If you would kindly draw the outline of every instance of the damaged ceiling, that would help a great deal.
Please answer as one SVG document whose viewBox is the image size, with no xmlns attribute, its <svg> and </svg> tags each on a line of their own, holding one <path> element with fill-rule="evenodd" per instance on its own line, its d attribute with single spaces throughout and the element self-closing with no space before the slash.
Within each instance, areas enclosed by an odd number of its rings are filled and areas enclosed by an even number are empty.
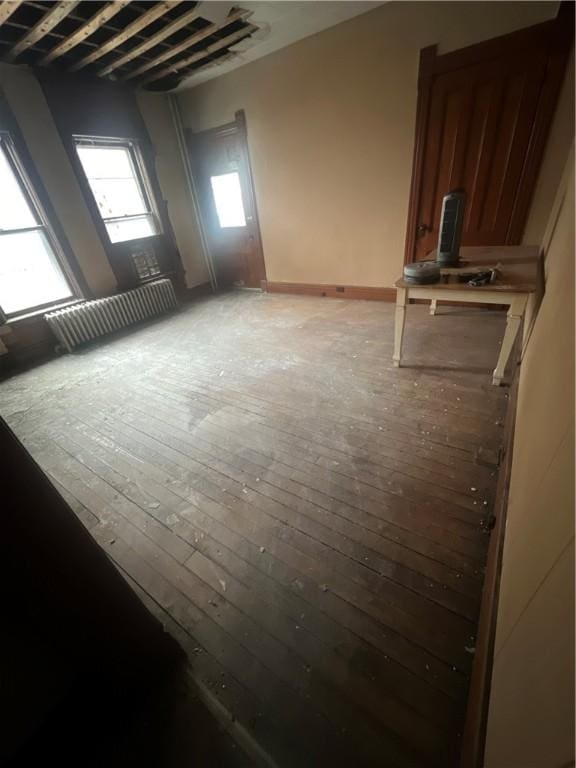
<svg viewBox="0 0 576 768">
<path fill-rule="evenodd" d="M 91 0 L 50 2 L 3 0 L 0 4 L 0 60 L 8 63 L 71 72 L 81 71 L 105 79 L 130 82 L 154 90 L 170 90 L 195 72 L 228 55 L 231 47 L 253 34 L 258 28 L 249 21 L 250 11 L 226 2 L 199 3 L 182 0 L 164 0 L 160 2 L 138 2 L 134 0 L 115 0 L 111 2 L 95 2 Z"/>
<path fill-rule="evenodd" d="M 164 91 L 196 85 L 374 8 L 382 3 L 357 0 L 353 2 L 282 2 L 246 2 L 241 7 L 225 2 L 190 2 L 186 0 L 163 0 L 159 2 L 146 2 L 138 0 L 114 0 L 108 3 L 91 0 L 0 0 L 0 60 L 11 64 L 45 68 L 67 72 L 81 72 L 101 78 L 124 82 L 151 90 Z"/>
</svg>

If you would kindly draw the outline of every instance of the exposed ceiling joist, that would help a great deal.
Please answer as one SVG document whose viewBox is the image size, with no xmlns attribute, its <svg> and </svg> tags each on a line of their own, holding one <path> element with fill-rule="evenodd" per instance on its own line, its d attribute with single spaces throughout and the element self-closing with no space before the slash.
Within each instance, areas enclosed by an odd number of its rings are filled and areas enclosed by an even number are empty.
<svg viewBox="0 0 576 768">
<path fill-rule="evenodd" d="M 100 28 L 128 4 L 131 0 L 114 0 L 109 3 L 71 35 L 67 37 L 46 55 L 40 62 L 41 65 L 45 65 L 57 58 L 63 55 L 82 42 Z"/>
<path fill-rule="evenodd" d="M 146 77 L 142 82 L 144 84 L 157 80 L 170 75 L 176 74 L 181 70 L 189 66 L 197 61 L 200 61 L 217 51 L 230 46 L 256 31 L 258 27 L 254 25 L 247 25 L 246 27 L 226 37 L 219 40 L 200 51 L 176 62 Z"/>
<path fill-rule="evenodd" d="M 170 48 L 170 49 L 125 75 L 122 79 L 127 80 L 134 78 L 151 69 L 178 55 L 199 42 L 236 21 L 244 19 L 253 12 L 242 9 L 238 9 L 230 14 L 221 25 L 213 24 L 188 37 L 179 44 Z"/>
<path fill-rule="evenodd" d="M 89 72 L 91 76 L 142 84 L 151 83 L 154 90 L 169 90 L 196 71 L 228 59 L 238 61 L 238 56 L 228 49 L 246 38 L 250 38 L 262 25 L 250 23 L 255 7 L 240 7 L 237 0 L 206 1 L 188 0 L 106 0 L 96 3 L 89 0 L 0 0 L 0 57 L 2 61 L 25 66 L 47 66 L 55 72 Z M 242 47 L 252 50 L 254 41 Z"/>
<path fill-rule="evenodd" d="M 80 69 L 87 65 L 92 63 L 119 46 L 148 26 L 166 13 L 169 9 L 173 8 L 179 4 L 182 0 L 165 0 L 151 8 L 120 32 L 70 67 L 70 71 L 75 71 Z"/>
<path fill-rule="evenodd" d="M 47 12 L 29 32 L 22 37 L 4 57 L 6 61 L 11 62 L 24 51 L 44 37 L 48 33 L 77 6 L 80 0 L 61 0 Z"/>
<path fill-rule="evenodd" d="M 184 14 L 151 37 L 120 58 L 108 65 L 98 72 L 99 76 L 103 77 L 108 75 L 118 68 L 132 60 L 170 36 L 200 16 L 199 11 L 194 9 Z"/>
<path fill-rule="evenodd" d="M 23 0 L 4 0 L 0 4 L 0 25 L 1 25 L 10 18 L 10 17 L 18 8 L 21 4 Z"/>
</svg>

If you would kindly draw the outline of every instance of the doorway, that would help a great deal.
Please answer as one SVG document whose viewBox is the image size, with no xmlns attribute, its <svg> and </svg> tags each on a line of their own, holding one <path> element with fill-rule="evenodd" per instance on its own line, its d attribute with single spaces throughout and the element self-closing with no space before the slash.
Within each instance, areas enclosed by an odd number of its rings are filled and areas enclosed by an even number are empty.
<svg viewBox="0 0 576 768">
<path fill-rule="evenodd" d="M 247 142 L 247 134 L 244 112 L 238 111 L 233 122 L 202 132 L 188 134 L 187 139 L 190 161 L 197 187 L 199 209 L 218 287 L 265 288 L 266 275 Z"/>
<path fill-rule="evenodd" d="M 437 245 L 443 196 L 454 189 L 463 189 L 467 195 L 462 234 L 462 246 L 518 245 L 521 240 L 546 140 L 564 73 L 570 47 L 573 22 L 564 17 L 574 13 L 565 3 L 554 20 L 441 56 L 437 56 L 436 45 L 421 51 L 414 160 L 405 254 L 405 262 L 427 259 Z"/>
</svg>

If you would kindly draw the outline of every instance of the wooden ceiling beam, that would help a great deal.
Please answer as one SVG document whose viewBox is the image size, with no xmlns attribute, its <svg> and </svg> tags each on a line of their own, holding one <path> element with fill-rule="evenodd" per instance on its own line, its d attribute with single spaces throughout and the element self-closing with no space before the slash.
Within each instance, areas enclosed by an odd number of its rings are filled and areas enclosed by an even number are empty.
<svg viewBox="0 0 576 768">
<path fill-rule="evenodd" d="M 12 48 L 3 59 L 10 63 L 18 56 L 45 36 L 77 6 L 80 0 L 61 0 L 46 13 Z"/>
<path fill-rule="evenodd" d="M 221 49 L 232 45 L 241 39 L 255 32 L 259 27 L 250 24 L 242 29 L 217 41 L 203 49 L 160 70 L 151 74 L 142 81 L 142 85 L 162 78 L 172 74 L 177 74 L 179 71 Z"/>
<path fill-rule="evenodd" d="M 150 61 L 146 62 L 136 69 L 128 73 L 121 79 L 128 80 L 138 76 L 151 69 L 180 54 L 199 42 L 238 20 L 242 20 L 253 12 L 243 9 L 238 9 L 230 14 L 221 25 L 211 24 L 198 32 L 188 37 L 179 44 L 171 48 Z"/>
<path fill-rule="evenodd" d="M 98 12 L 71 35 L 67 37 L 46 55 L 40 62 L 41 65 L 45 65 L 68 52 L 94 33 L 128 4 L 131 0 L 114 0 L 108 3 Z"/>
<path fill-rule="evenodd" d="M 130 24 L 124 29 L 93 51 L 70 67 L 70 71 L 76 71 L 97 60 L 128 40 L 162 16 L 169 10 L 179 4 L 182 0 L 165 0 L 151 8 Z"/>
<path fill-rule="evenodd" d="M 16 11 L 21 4 L 22 4 L 23 0 L 3 0 L 0 4 L 0 26 L 9 19 L 12 14 Z"/>
<path fill-rule="evenodd" d="M 184 14 L 169 24 L 163 29 L 115 61 L 105 67 L 97 73 L 100 77 L 104 77 L 108 75 L 118 68 L 122 66 L 158 44 L 170 36 L 190 23 L 201 15 L 199 11 L 194 9 Z"/>
<path fill-rule="evenodd" d="M 108 31 L 114 35 L 120 34 L 124 29 L 120 27 L 112 20 L 103 24 L 101 28 Z M 40 10 L 44 9 L 42 3 L 46 1 L 38 2 L 36 0 L 23 0 L 27 7 L 32 7 Z M 85 19 L 78 15 L 78 13 L 73 11 L 68 17 L 72 20 L 81 23 L 85 23 Z M 56 31 L 51 31 L 50 35 L 56 38 L 63 39 L 67 36 Z M 93 43 L 90 39 L 86 39 L 83 44 L 93 47 L 100 47 L 95 43 Z M 141 0 L 131 0 L 133 5 L 142 5 Z M 21 27 L 22 29 L 26 29 L 26 25 L 10 22 L 15 26 Z M 170 2 L 174 5 L 183 0 L 166 0 L 166 2 Z M 136 36 L 141 39 L 145 39 L 145 35 L 138 33 Z M 90 0 L 80 0 L 80 2 L 90 2 Z M 163 47 L 167 47 L 168 43 L 162 43 Z"/>
</svg>

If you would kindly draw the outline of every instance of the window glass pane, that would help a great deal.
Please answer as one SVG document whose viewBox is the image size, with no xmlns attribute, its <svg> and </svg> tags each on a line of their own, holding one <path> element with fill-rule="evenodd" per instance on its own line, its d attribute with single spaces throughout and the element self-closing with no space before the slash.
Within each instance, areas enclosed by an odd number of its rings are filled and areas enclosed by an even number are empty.
<svg viewBox="0 0 576 768">
<path fill-rule="evenodd" d="M 238 227 L 242 227 L 246 226 L 246 222 L 238 171 L 232 173 L 214 176 L 210 179 L 219 222 L 221 228 Z"/>
<path fill-rule="evenodd" d="M 104 219 L 108 218 L 146 213 L 146 207 L 135 180 L 131 179 L 96 179 L 89 181 L 101 215 Z"/>
<path fill-rule="evenodd" d="M 115 221 L 109 221 L 105 222 L 106 227 L 109 237 L 113 243 L 137 239 L 151 236 L 157 234 L 157 229 L 154 216 L 150 214 L 144 215 L 146 216 Z"/>
<path fill-rule="evenodd" d="M 147 206 L 130 158 L 130 151 L 124 147 L 88 147 L 78 146 L 78 152 L 79 156 L 102 217 L 106 218 L 143 213 L 147 212 Z"/>
<path fill-rule="evenodd" d="M 86 175 L 91 179 L 114 178 L 133 178 L 133 171 L 128 148 L 121 146 L 116 147 L 96 146 L 78 146 L 78 152 Z"/>
<path fill-rule="evenodd" d="M 72 292 L 62 272 L 50 245 L 42 231 L 31 231 L 29 232 L 0 235 L 0 304 L 5 313 L 9 314 L 52 302 L 72 298 Z"/>
<path fill-rule="evenodd" d="M 6 230 L 33 227 L 38 223 L 22 191 L 19 183 L 3 151 L 0 148 L 0 230 Z"/>
</svg>

